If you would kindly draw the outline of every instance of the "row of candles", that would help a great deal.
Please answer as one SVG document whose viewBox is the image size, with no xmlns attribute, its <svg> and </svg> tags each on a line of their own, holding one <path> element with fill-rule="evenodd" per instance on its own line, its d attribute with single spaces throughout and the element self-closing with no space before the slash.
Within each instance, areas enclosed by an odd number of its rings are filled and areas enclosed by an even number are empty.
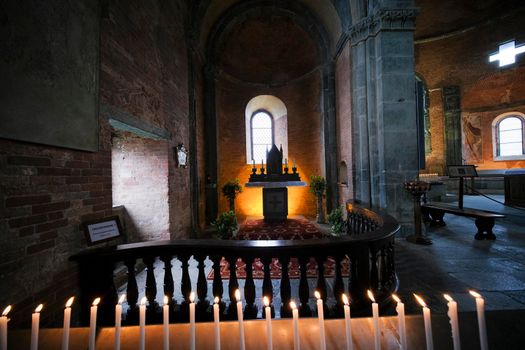
<svg viewBox="0 0 525 350">
<path fill-rule="evenodd" d="M 448 316 L 450 320 L 454 350 L 460 350 L 460 340 L 457 304 L 448 294 L 444 294 L 448 308 Z M 488 349 L 484 309 L 484 300 L 480 294 L 474 291 L 469 292 L 475 298 L 476 304 L 481 350 Z M 407 345 L 404 305 L 396 294 L 391 296 L 397 303 L 396 308 L 401 350 L 407 350 Z M 413 295 L 422 307 L 424 322 L 426 345 L 427 350 L 433 350 L 432 328 L 430 310 L 422 298 L 418 294 Z M 372 312 L 374 343 L 375 350 L 380 350 L 380 339 L 379 308 L 372 292 L 368 290 L 368 296 L 372 302 Z M 323 301 L 319 292 L 315 290 L 319 327 L 319 342 L 321 350 L 326 350 L 326 338 L 325 334 Z M 69 340 L 71 313 L 71 308 L 75 298 L 71 296 L 66 303 L 64 311 L 62 350 L 67 350 L 69 346 Z M 353 350 L 350 308 L 350 299 L 343 293 L 346 345 L 347 350 Z M 97 318 L 97 309 L 101 298 L 95 298 L 90 309 L 89 350 L 95 350 L 95 341 Z M 32 324 L 30 350 L 38 350 L 38 343 L 40 316 L 43 307 L 40 303 L 32 315 Z M 139 307 L 139 349 L 145 350 L 145 343 L 146 307 L 147 298 L 142 297 Z M 196 341 L 195 306 L 195 293 L 191 292 L 189 299 L 190 339 L 190 349 L 195 350 Z M 120 350 L 120 342 L 122 311 L 122 304 L 125 299 L 125 295 L 121 295 L 115 308 L 115 349 Z M 165 295 L 163 307 L 163 350 L 169 349 L 169 299 Z M 244 324 L 240 291 L 236 289 L 235 294 L 239 326 L 240 349 L 245 350 Z M 291 300 L 290 305 L 292 312 L 294 350 L 300 350 L 299 323 L 298 308 L 295 302 Z M 271 312 L 269 297 L 263 297 L 266 325 L 268 350 L 273 350 Z M 215 349 L 220 350 L 220 327 L 219 298 L 215 297 L 213 308 L 214 324 Z M 0 319 L 0 350 L 7 350 L 7 316 L 11 309 L 10 305 L 4 310 Z"/>
</svg>

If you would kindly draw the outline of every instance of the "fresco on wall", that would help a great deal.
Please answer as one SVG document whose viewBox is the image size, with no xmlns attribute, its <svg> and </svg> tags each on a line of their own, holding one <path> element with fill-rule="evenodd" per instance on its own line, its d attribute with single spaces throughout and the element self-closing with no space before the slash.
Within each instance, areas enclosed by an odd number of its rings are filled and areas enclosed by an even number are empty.
<svg viewBox="0 0 525 350">
<path fill-rule="evenodd" d="M 481 119 L 479 115 L 466 114 L 462 116 L 462 120 L 463 148 L 463 158 L 466 164 L 473 163 L 483 163 L 482 150 L 482 142 L 481 123 Z"/>
</svg>

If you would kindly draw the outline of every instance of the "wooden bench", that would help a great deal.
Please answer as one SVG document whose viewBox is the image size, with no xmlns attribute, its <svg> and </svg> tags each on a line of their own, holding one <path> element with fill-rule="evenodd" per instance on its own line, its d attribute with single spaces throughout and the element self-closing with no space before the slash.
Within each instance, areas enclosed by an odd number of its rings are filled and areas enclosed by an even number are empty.
<svg viewBox="0 0 525 350">
<path fill-rule="evenodd" d="M 506 216 L 502 214 L 468 208 L 461 208 L 439 203 L 427 204 L 429 203 L 420 205 L 425 219 L 430 220 L 430 226 L 445 226 L 446 224 L 443 219 L 445 213 L 468 217 L 475 218 L 475 224 L 478 230 L 475 236 L 475 239 L 480 240 L 484 239 L 493 240 L 497 237 L 493 234 L 492 229 L 495 223 L 495 219 L 501 218 L 505 218 Z"/>
</svg>

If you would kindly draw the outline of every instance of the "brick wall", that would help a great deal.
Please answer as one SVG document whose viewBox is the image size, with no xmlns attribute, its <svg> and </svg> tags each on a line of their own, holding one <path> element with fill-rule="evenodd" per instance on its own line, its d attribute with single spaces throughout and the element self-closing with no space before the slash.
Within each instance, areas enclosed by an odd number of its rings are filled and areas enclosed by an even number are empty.
<svg viewBox="0 0 525 350">
<path fill-rule="evenodd" d="M 498 63 L 488 63 L 488 56 L 498 50 L 499 44 L 512 39 L 516 40 L 517 45 L 525 43 L 525 34 L 523 28 L 522 13 L 509 10 L 509 15 L 503 18 L 498 17 L 490 24 L 478 26 L 473 30 L 444 39 L 425 43 L 416 44 L 416 70 L 424 79 L 430 92 L 430 109 L 432 140 L 432 153 L 427 156 L 427 171 L 443 173 L 445 164 L 444 125 L 442 87 L 450 85 L 459 85 L 461 97 L 462 124 L 465 125 L 466 117 L 480 118 L 480 128 L 482 151 L 476 159 L 469 156 L 468 162 L 478 165 L 480 169 L 486 168 L 504 168 L 523 167 L 525 163 L 521 161 L 496 162 L 493 160 L 491 123 L 495 117 L 504 112 L 523 111 L 525 107 L 525 57 L 521 53 L 516 64 L 503 68 L 498 67 Z M 464 158 L 466 145 L 463 139 Z"/>
</svg>

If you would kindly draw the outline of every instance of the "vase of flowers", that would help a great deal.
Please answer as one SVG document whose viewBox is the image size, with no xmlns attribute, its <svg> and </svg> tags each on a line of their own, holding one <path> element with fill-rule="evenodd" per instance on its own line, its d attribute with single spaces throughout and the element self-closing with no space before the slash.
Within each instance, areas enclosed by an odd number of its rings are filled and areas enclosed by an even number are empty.
<svg viewBox="0 0 525 350">
<path fill-rule="evenodd" d="M 323 205 L 323 196 L 326 190 L 326 181 L 323 176 L 317 175 L 312 175 L 310 178 L 310 192 L 316 196 L 317 204 L 317 223 L 324 223 L 326 222 L 324 210 Z"/>
</svg>

